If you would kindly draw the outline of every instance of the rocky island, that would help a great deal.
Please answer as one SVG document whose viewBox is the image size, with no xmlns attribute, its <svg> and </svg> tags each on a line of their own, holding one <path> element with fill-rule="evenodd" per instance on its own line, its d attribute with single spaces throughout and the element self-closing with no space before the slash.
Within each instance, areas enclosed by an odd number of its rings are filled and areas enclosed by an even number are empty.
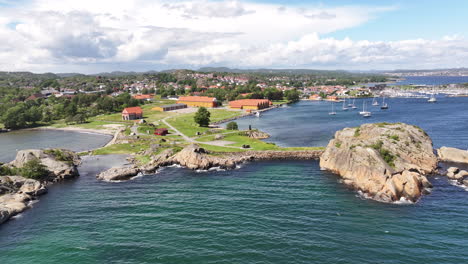
<svg viewBox="0 0 468 264">
<path fill-rule="evenodd" d="M 77 166 L 80 161 L 80 157 L 73 152 L 62 149 L 47 149 L 43 150 L 22 150 L 18 152 L 14 161 L 6 164 L 0 164 L 0 224 L 6 221 L 12 217 L 22 212 L 28 208 L 30 201 L 47 192 L 47 185 L 56 182 L 73 178 L 79 176 Z"/>
<path fill-rule="evenodd" d="M 437 167 L 438 160 L 434 152 L 431 139 L 423 130 L 415 126 L 401 123 L 378 123 L 374 124 L 365 124 L 356 128 L 346 128 L 336 133 L 334 138 L 329 143 L 320 160 L 321 167 L 340 175 L 344 183 L 360 191 L 372 199 L 383 202 L 393 202 L 402 200 L 417 201 L 426 190 L 431 187 L 431 183 L 427 180 L 426 175 L 434 173 Z"/>
</svg>

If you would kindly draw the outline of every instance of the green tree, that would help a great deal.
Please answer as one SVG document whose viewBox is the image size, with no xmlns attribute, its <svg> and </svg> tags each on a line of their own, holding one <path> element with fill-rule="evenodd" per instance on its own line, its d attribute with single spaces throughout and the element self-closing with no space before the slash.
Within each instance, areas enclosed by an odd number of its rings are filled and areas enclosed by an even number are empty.
<svg viewBox="0 0 468 264">
<path fill-rule="evenodd" d="M 27 124 L 25 114 L 25 107 L 21 104 L 13 107 L 7 110 L 5 114 L 3 116 L 3 121 L 5 128 L 10 129 L 18 129 L 27 127 Z"/>
<path fill-rule="evenodd" d="M 238 130 L 238 124 L 235 122 L 229 122 L 226 127 L 227 130 Z"/>
<path fill-rule="evenodd" d="M 205 107 L 200 107 L 196 113 L 194 117 L 194 120 L 198 125 L 202 127 L 206 127 L 208 126 L 210 122 L 210 118 L 211 114 Z"/>
<path fill-rule="evenodd" d="M 73 120 L 75 123 L 80 124 L 87 122 L 86 121 L 86 115 L 81 113 L 77 114 L 73 117 L 72 121 Z"/>
<path fill-rule="evenodd" d="M 291 90 L 288 90 L 284 92 L 284 95 L 287 100 L 291 102 L 295 102 L 299 101 L 300 96 L 298 91 L 295 89 Z"/>
<path fill-rule="evenodd" d="M 20 174 L 24 177 L 39 180 L 45 179 L 48 176 L 49 172 L 46 167 L 46 166 L 41 163 L 39 159 L 35 158 L 25 163 L 24 165 L 20 170 Z"/>
</svg>

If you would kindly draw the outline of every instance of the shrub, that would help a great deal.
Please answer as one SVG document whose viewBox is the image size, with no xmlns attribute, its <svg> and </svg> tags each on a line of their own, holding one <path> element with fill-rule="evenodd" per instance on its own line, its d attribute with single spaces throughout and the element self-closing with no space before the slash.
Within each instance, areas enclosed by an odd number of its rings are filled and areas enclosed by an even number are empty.
<svg viewBox="0 0 468 264">
<path fill-rule="evenodd" d="M 73 162 L 73 158 L 71 154 L 66 153 L 59 149 L 46 149 L 48 150 L 44 150 L 44 153 L 54 156 L 54 157 L 56 160 L 65 162 L 69 164 L 72 164 Z"/>
<path fill-rule="evenodd" d="M 357 128 L 356 128 L 354 133 L 354 137 L 359 137 L 360 135 L 360 127 L 359 127 Z"/>
<path fill-rule="evenodd" d="M 397 141 L 399 141 L 399 136 L 397 135 L 390 135 L 392 136 L 387 136 L 391 139 Z"/>
<path fill-rule="evenodd" d="M 341 146 L 341 142 L 336 142 L 335 145 L 335 147 L 340 148 Z"/>
<path fill-rule="evenodd" d="M 12 176 L 18 174 L 15 168 L 13 168 L 6 166 L 0 166 L 0 176 Z"/>
<path fill-rule="evenodd" d="M 372 148 L 378 151 L 381 156 L 383 159 L 389 166 L 394 167 L 395 167 L 394 161 L 396 157 L 388 150 L 384 148 L 383 147 L 383 142 L 380 140 L 375 143 L 369 146 Z"/>
<path fill-rule="evenodd" d="M 49 172 L 46 167 L 46 166 L 41 163 L 39 159 L 35 158 L 25 163 L 23 167 L 19 169 L 21 176 L 28 178 L 39 180 L 45 179 L 48 176 Z"/>
<path fill-rule="evenodd" d="M 226 127 L 227 130 L 238 130 L 238 124 L 235 122 L 229 122 Z"/>
</svg>

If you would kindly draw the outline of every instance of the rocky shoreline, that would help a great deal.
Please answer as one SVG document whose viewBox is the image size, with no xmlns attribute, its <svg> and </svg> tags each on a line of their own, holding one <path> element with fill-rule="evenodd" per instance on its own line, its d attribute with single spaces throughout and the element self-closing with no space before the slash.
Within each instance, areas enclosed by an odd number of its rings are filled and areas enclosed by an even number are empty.
<svg viewBox="0 0 468 264">
<path fill-rule="evenodd" d="M 289 160 L 293 159 L 304 160 L 318 160 L 324 151 L 320 150 L 286 151 L 258 151 L 232 152 L 216 153 L 216 155 L 207 151 L 196 144 L 193 144 L 186 147 L 175 155 L 172 150 L 168 149 L 153 157 L 149 163 L 143 166 L 134 165 L 130 167 L 126 166 L 127 167 L 112 168 L 97 175 L 97 178 L 106 181 L 117 181 L 128 180 L 136 176 L 141 173 L 146 174 L 150 174 L 155 172 L 159 168 L 176 164 L 194 170 L 207 170 L 215 167 L 223 169 L 235 169 L 237 165 L 241 164 L 248 161 L 263 160 Z"/>
<path fill-rule="evenodd" d="M 22 150 L 18 152 L 15 160 L 9 163 L 0 165 L 0 170 L 3 176 L 0 176 L 0 224 L 4 223 L 12 217 L 28 209 L 31 201 L 36 200 L 38 196 L 47 193 L 47 186 L 54 183 L 74 178 L 79 176 L 77 166 L 80 162 L 80 158 L 74 152 L 62 149 L 47 149 L 43 150 Z M 43 176 L 37 173 L 43 171 Z M 25 176 L 16 175 L 23 173 Z M 26 176 L 34 178 L 27 178 Z"/>
</svg>

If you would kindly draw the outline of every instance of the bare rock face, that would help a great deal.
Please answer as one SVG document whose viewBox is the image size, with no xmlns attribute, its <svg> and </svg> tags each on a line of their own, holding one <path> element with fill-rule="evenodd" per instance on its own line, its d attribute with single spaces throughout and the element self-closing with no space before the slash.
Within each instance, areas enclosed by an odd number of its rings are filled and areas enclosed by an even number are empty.
<svg viewBox="0 0 468 264">
<path fill-rule="evenodd" d="M 428 135 L 419 128 L 411 125 L 399 123 L 394 124 L 384 123 L 377 124 L 365 124 L 357 128 L 346 128 L 335 133 L 335 138 L 330 141 L 320 160 L 320 167 L 338 174 L 343 178 L 343 182 L 363 192 L 370 197 L 378 201 L 387 202 L 393 202 L 404 198 L 411 201 L 416 201 L 423 193 L 425 188 L 432 187 L 425 175 L 433 173 L 437 165 L 437 159 L 433 152 L 432 142 Z"/>
<path fill-rule="evenodd" d="M 16 158 L 9 165 L 14 167 L 19 168 L 23 167 L 26 163 L 34 159 L 38 159 L 42 164 L 46 166 L 47 170 L 51 172 L 48 180 L 54 182 L 66 179 L 73 178 L 79 175 L 78 173 L 77 166 L 79 164 L 80 160 L 79 156 L 74 153 L 74 152 L 62 149 L 49 149 L 43 150 L 31 149 L 29 150 L 22 150 L 18 151 Z"/>
<path fill-rule="evenodd" d="M 170 162 L 169 157 L 173 156 L 174 152 L 173 149 L 166 149 L 159 154 L 153 157 L 151 161 L 141 169 L 145 173 L 151 173 L 153 172 L 160 167 L 168 165 Z"/>
<path fill-rule="evenodd" d="M 459 168 L 455 167 L 451 167 L 447 169 L 447 171 L 446 176 L 451 180 L 456 180 L 459 185 L 463 185 L 468 186 L 468 171 L 464 170 L 460 170 Z"/>
<path fill-rule="evenodd" d="M 29 201 L 34 199 L 38 196 L 47 193 L 46 184 L 78 176 L 78 171 L 76 166 L 80 163 L 80 157 L 71 151 L 60 149 L 47 149 L 45 150 L 22 150 L 18 152 L 15 160 L 7 164 L 2 165 L 3 169 L 8 169 L 12 173 L 20 173 L 25 164 L 32 160 L 38 160 L 46 169 L 44 177 L 41 181 L 26 178 L 19 176 L 0 176 L 0 224 L 6 221 L 13 216 L 22 212 L 28 208 Z"/>
<path fill-rule="evenodd" d="M 211 156 L 202 148 L 195 144 L 191 144 L 172 157 L 171 160 L 172 163 L 187 167 L 187 168 L 196 170 L 197 169 L 205 170 L 213 167 L 228 168 L 235 168 L 236 163 L 233 159 Z"/>
<path fill-rule="evenodd" d="M 140 171 L 138 168 L 132 167 L 115 167 L 100 173 L 97 176 L 98 179 L 106 181 L 113 181 L 128 180 L 132 178 L 133 177 L 137 176 Z"/>
<path fill-rule="evenodd" d="M 251 138 L 258 139 L 266 139 L 270 137 L 270 135 L 268 133 L 257 130 L 247 130 L 245 131 L 239 132 Z"/>
<path fill-rule="evenodd" d="M 36 180 L 26 178 L 18 176 L 0 176 L 0 189 L 6 193 L 0 196 L 0 224 L 6 221 L 13 216 L 22 212 L 28 208 L 28 202 L 36 196 L 41 195 L 47 192 L 46 186 L 42 183 Z"/>
<path fill-rule="evenodd" d="M 447 147 L 441 147 L 441 148 L 437 150 L 438 155 L 440 160 L 449 162 L 464 163 L 468 163 L 468 151 L 455 148 Z"/>
<path fill-rule="evenodd" d="M 8 194 L 1 196 L 0 197 L 0 224 L 6 221 L 10 218 L 22 212 L 28 208 L 28 203 L 32 198 L 32 197 L 26 194 L 21 194 L 18 193 L 14 194 Z"/>
</svg>

